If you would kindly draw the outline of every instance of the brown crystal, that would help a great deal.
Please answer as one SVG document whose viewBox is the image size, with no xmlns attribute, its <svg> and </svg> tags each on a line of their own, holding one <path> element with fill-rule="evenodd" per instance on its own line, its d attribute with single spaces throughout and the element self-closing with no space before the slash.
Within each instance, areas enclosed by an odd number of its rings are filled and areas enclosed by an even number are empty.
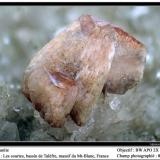
<svg viewBox="0 0 160 160">
<path fill-rule="evenodd" d="M 31 61 L 25 72 L 23 80 L 22 89 L 24 94 L 33 104 L 35 108 L 39 111 L 41 116 L 53 127 L 63 127 L 66 118 L 69 114 L 75 122 L 80 126 L 85 124 L 88 119 L 93 107 L 102 91 L 121 94 L 133 87 L 142 79 L 145 60 L 146 51 L 143 45 L 127 33 L 111 24 L 97 19 L 89 15 L 83 15 L 41 49 L 34 57 Z"/>
</svg>

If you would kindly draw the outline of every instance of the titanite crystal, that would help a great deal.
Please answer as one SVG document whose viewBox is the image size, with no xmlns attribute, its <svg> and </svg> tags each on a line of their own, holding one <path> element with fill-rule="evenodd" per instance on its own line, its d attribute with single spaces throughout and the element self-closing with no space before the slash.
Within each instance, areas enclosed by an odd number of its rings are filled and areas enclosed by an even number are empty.
<svg viewBox="0 0 160 160">
<path fill-rule="evenodd" d="M 140 81 L 143 75 L 146 51 L 143 45 L 123 30 L 108 23 L 97 19 L 89 15 L 84 15 L 75 21 L 40 50 L 31 61 L 25 72 L 23 80 L 22 90 L 24 94 L 33 104 L 35 108 L 39 111 L 41 116 L 53 127 L 61 127 L 64 125 L 66 117 L 70 115 L 77 125 L 82 126 L 81 125 L 85 124 L 88 119 L 93 107 L 102 91 L 121 94 L 136 85 L 138 81 Z"/>
</svg>

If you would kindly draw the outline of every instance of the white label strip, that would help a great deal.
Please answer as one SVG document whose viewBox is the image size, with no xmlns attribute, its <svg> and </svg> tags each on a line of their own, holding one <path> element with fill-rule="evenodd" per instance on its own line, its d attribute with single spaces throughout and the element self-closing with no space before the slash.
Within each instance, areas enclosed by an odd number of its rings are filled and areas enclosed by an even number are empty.
<svg viewBox="0 0 160 160">
<path fill-rule="evenodd" d="M 6 160 L 4 159 L 20 160 L 24 160 L 22 159 L 29 160 L 34 160 L 38 159 L 45 160 L 93 160 L 106 160 L 121 159 L 125 160 L 126 159 L 133 159 L 131 160 L 138 159 L 146 159 L 150 160 L 155 159 L 160 159 L 160 147 L 117 147 L 97 146 L 46 146 L 31 146 L 33 147 L 25 146 L 14 146 L 10 147 L 0 147 L 0 159 Z"/>
</svg>

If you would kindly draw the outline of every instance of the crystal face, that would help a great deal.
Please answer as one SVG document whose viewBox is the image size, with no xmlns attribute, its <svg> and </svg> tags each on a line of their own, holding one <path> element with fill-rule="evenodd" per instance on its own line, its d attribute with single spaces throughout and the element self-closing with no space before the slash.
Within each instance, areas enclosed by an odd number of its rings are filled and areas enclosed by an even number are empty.
<svg viewBox="0 0 160 160">
<path fill-rule="evenodd" d="M 104 94 L 108 93 L 123 94 L 129 89 L 133 88 L 142 79 L 146 54 L 146 50 L 143 44 L 127 33 L 118 27 L 96 18 L 90 15 L 82 15 L 63 31 L 55 37 L 36 54 L 30 62 L 24 74 L 22 89 L 23 94 L 32 102 L 35 109 L 39 111 L 42 118 L 48 122 L 53 127 L 59 128 L 64 126 L 67 116 L 70 115 L 72 119 L 77 125 L 81 126 L 85 125 L 89 118 L 94 106 L 96 105 L 97 99 L 100 96 L 103 88 Z M 120 102 L 115 98 L 110 105 L 113 110 L 118 110 Z"/>
</svg>

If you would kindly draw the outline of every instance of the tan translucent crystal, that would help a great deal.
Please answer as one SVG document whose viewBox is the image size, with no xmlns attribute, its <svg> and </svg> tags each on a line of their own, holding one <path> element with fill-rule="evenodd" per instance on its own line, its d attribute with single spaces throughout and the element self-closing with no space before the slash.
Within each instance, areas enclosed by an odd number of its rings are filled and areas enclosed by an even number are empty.
<svg viewBox="0 0 160 160">
<path fill-rule="evenodd" d="M 33 104 L 35 108 L 39 111 L 41 116 L 53 127 L 63 127 L 66 118 L 69 114 L 75 122 L 80 126 L 86 123 L 88 119 L 93 107 L 102 91 L 121 94 L 133 87 L 142 79 L 145 60 L 146 51 L 143 45 L 121 29 L 105 22 L 97 19 L 89 15 L 82 16 L 42 48 L 34 57 L 31 61 L 25 72 L 23 80 L 22 90 L 24 94 Z"/>
</svg>

